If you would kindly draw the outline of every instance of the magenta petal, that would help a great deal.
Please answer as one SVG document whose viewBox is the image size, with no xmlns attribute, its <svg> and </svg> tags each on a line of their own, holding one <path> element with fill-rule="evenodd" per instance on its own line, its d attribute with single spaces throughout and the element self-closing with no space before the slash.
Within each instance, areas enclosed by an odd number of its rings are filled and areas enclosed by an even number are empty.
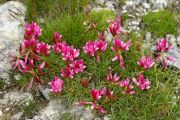
<svg viewBox="0 0 180 120">
<path fill-rule="evenodd" d="M 45 62 L 41 63 L 38 67 L 38 70 L 41 71 L 42 71 L 42 70 L 45 66 L 46 63 Z"/>
</svg>

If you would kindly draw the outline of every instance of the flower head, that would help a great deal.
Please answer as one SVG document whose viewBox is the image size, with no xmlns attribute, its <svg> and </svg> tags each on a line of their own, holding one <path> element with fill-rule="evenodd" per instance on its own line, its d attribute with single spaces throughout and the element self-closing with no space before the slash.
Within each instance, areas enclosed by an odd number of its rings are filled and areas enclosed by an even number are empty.
<svg viewBox="0 0 180 120">
<path fill-rule="evenodd" d="M 39 26 L 34 22 L 31 23 L 33 24 L 28 24 L 28 22 L 25 26 L 25 38 L 28 39 L 39 37 L 41 34 L 42 29 L 39 27 L 41 26 Z"/>
<path fill-rule="evenodd" d="M 61 76 L 65 78 L 69 78 L 67 79 L 72 78 L 74 77 L 74 73 L 72 69 L 68 66 L 62 69 L 61 70 Z"/>
<path fill-rule="evenodd" d="M 54 36 L 53 36 L 52 40 L 54 43 L 61 42 L 62 38 L 62 34 L 61 36 L 58 32 L 54 32 Z"/>
<path fill-rule="evenodd" d="M 102 97 L 100 91 L 97 89 L 93 88 L 92 90 L 91 88 L 91 94 L 92 98 L 96 101 L 100 99 Z"/>
<path fill-rule="evenodd" d="M 82 72 L 83 72 L 86 67 L 84 64 L 82 59 L 78 59 L 80 60 L 73 61 L 70 65 L 70 66 L 73 70 L 75 74 L 76 72 L 76 74 Z"/>
<path fill-rule="evenodd" d="M 116 21 L 111 22 L 111 23 L 109 27 L 109 29 L 110 33 L 114 36 L 119 35 L 121 32 L 120 28 L 121 24 L 120 26 L 121 22 L 121 20 L 120 16 L 118 16 Z"/>
<path fill-rule="evenodd" d="M 131 40 L 127 41 L 126 43 L 123 41 L 119 39 L 115 38 L 114 43 L 114 47 L 112 47 L 112 50 L 115 51 L 120 51 L 118 50 L 122 51 L 126 51 L 130 49 L 129 48 L 131 45 Z"/>
<path fill-rule="evenodd" d="M 64 81 L 60 79 L 56 76 L 55 76 L 53 80 L 51 82 L 50 87 L 50 91 L 54 93 L 60 93 L 61 92 L 63 87 Z"/>
<path fill-rule="evenodd" d="M 92 56 L 94 56 L 96 51 L 98 50 L 98 49 L 95 42 L 94 41 L 90 41 L 88 42 L 87 42 L 85 46 L 83 48 L 84 52 L 89 55 Z"/>
<path fill-rule="evenodd" d="M 156 43 L 156 51 L 157 53 L 156 60 L 161 60 L 162 62 L 163 68 L 167 69 L 165 68 L 167 68 L 167 64 L 168 62 L 172 63 L 175 62 L 175 58 L 174 58 L 167 54 L 168 51 L 169 53 L 169 51 L 172 47 L 172 45 L 167 42 L 169 41 L 165 38 L 160 40 Z"/>
<path fill-rule="evenodd" d="M 79 56 L 80 52 L 79 54 L 79 49 L 76 49 L 71 46 L 65 46 L 64 48 L 63 46 L 62 53 L 62 59 L 65 61 L 72 61 Z"/>
<path fill-rule="evenodd" d="M 43 41 L 42 43 L 37 44 L 37 53 L 42 54 L 40 55 L 45 55 L 46 56 L 50 54 L 50 48 L 51 46 L 47 44 L 46 45 Z"/>
<path fill-rule="evenodd" d="M 61 54 L 63 49 L 65 49 L 67 46 L 68 45 L 64 42 L 58 42 L 56 43 L 52 46 L 52 47 L 55 53 L 57 54 Z"/>
<path fill-rule="evenodd" d="M 111 83 L 116 83 L 120 78 L 117 74 L 116 72 L 113 76 L 111 70 L 107 76 L 107 80 Z"/>
<path fill-rule="evenodd" d="M 139 66 L 145 70 L 149 69 L 150 68 L 154 65 L 155 62 L 154 61 L 151 57 L 147 56 L 142 56 L 138 62 L 137 63 Z"/>
<path fill-rule="evenodd" d="M 103 40 L 97 40 L 99 41 L 95 41 L 95 45 L 96 45 L 98 51 L 103 52 L 105 51 L 107 47 L 107 43 Z"/>
<path fill-rule="evenodd" d="M 135 93 L 135 91 L 131 89 L 133 89 L 133 87 L 131 83 L 130 85 L 130 80 L 128 77 L 127 79 L 119 82 L 120 87 L 122 87 L 122 93 L 125 94 L 130 94 L 130 95 Z"/>
<path fill-rule="evenodd" d="M 136 78 L 133 78 L 133 82 L 142 90 L 146 90 L 150 88 L 150 84 L 151 84 L 149 80 L 148 79 L 147 77 L 146 80 L 142 74 L 140 74 L 138 82 Z"/>
<path fill-rule="evenodd" d="M 33 38 L 29 40 L 24 40 L 22 44 L 22 45 L 26 50 L 31 51 L 35 53 L 37 52 L 37 47 L 39 43 L 39 41 L 38 41 Z"/>
<path fill-rule="evenodd" d="M 165 38 L 164 38 L 160 40 L 156 43 L 156 51 L 159 52 L 168 52 L 170 48 L 171 50 L 172 46 L 172 45 L 167 42 L 169 41 Z"/>
</svg>

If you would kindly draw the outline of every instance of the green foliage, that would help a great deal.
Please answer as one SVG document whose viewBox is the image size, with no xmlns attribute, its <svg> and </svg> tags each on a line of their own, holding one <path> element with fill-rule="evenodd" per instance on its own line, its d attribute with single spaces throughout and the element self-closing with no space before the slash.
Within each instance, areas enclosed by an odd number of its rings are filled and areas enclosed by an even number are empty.
<svg viewBox="0 0 180 120">
<path fill-rule="evenodd" d="M 107 20 L 111 20 L 115 19 L 115 15 L 114 12 L 107 9 L 101 9 L 103 10 L 96 11 L 92 11 L 91 10 L 90 15 L 95 23 L 97 23 L 98 29 L 100 29 L 100 31 L 103 31 L 108 27 L 109 23 L 108 24 Z"/>
<path fill-rule="evenodd" d="M 65 113 L 60 115 L 60 119 L 58 120 L 73 120 L 73 115 L 70 113 Z"/>
<path fill-rule="evenodd" d="M 143 19 L 145 26 L 145 30 L 149 31 L 158 36 L 159 37 L 161 37 L 167 34 L 172 34 L 176 35 L 177 33 L 177 25 L 176 21 L 172 12 L 167 10 L 162 10 L 158 12 L 150 12 L 146 15 L 143 18 Z"/>
<path fill-rule="evenodd" d="M 118 98 L 115 102 L 107 102 L 103 103 L 103 106 L 111 116 L 111 119 L 115 120 L 124 119 L 168 119 L 176 119 L 176 114 L 178 111 L 178 106 L 174 105 L 175 101 L 173 99 L 175 88 L 177 85 L 177 75 L 174 70 L 170 69 L 166 70 L 161 69 L 161 67 L 155 66 L 144 74 L 151 82 L 151 89 L 147 91 L 141 91 L 135 88 L 136 92 L 137 93 L 131 96 L 121 94 L 120 87 L 109 85 L 107 82 L 106 77 L 109 71 L 109 66 L 112 66 L 112 71 L 121 74 L 121 81 L 127 77 L 131 78 L 141 71 L 137 64 L 137 60 L 143 55 L 147 55 L 152 54 L 150 50 L 142 50 L 141 45 L 142 41 L 141 37 L 138 37 L 134 34 L 129 34 L 127 38 L 121 38 L 125 41 L 132 39 L 132 45 L 129 51 L 123 53 L 126 70 L 122 70 L 117 61 L 111 63 L 111 59 L 116 55 L 111 49 L 112 42 L 109 44 L 106 52 L 100 55 L 100 62 L 97 62 L 96 59 L 88 56 L 83 53 L 82 48 L 88 40 L 97 40 L 97 30 L 87 27 L 93 22 L 97 23 L 97 29 L 103 31 L 108 25 L 105 19 L 111 19 L 116 16 L 110 11 L 102 10 L 104 11 L 95 12 L 91 11 L 88 18 L 82 12 L 83 6 L 89 1 L 80 0 L 80 3 L 76 2 L 79 0 L 66 1 L 67 0 L 36 0 L 38 1 L 28 0 L 27 3 L 28 10 L 27 11 L 27 17 L 28 21 L 37 20 L 41 16 L 44 18 L 45 22 L 41 24 L 43 30 L 40 40 L 50 44 L 52 44 L 51 39 L 55 31 L 59 32 L 63 36 L 63 40 L 81 50 L 80 58 L 83 59 L 87 67 L 84 73 L 76 75 L 72 80 L 65 80 L 65 85 L 61 94 L 61 97 L 65 98 L 69 104 L 82 100 L 91 100 L 90 89 L 93 88 L 101 88 L 105 86 L 112 89 Z M 176 23 L 172 13 L 168 11 L 161 11 L 156 13 L 149 13 L 143 18 L 146 26 L 145 29 L 153 33 L 158 36 L 162 36 L 168 33 L 176 34 Z M 61 69 L 65 64 L 61 59 L 61 57 L 52 52 L 49 57 L 44 57 L 43 60 L 47 62 L 50 69 L 49 71 L 45 71 L 47 77 L 42 79 L 47 83 L 56 75 L 60 76 L 59 73 Z M 24 74 L 19 81 L 20 85 L 28 83 L 27 80 L 32 77 Z M 34 111 L 36 107 L 34 101 L 23 110 L 28 112 L 30 110 Z M 88 88 L 84 88 L 81 84 L 80 80 L 89 80 L 90 82 Z M 72 119 L 73 116 L 68 114 L 62 115 L 62 119 Z M 124 15 L 123 19 L 127 19 L 127 15 Z M 84 25 L 85 21 L 88 25 Z"/>
<path fill-rule="evenodd" d="M 1 77 L 0 80 L 0 89 L 4 89 L 3 88 L 5 84 L 3 79 Z"/>
<path fill-rule="evenodd" d="M 23 106 L 22 109 L 25 116 L 31 116 L 33 113 L 34 115 L 37 110 L 36 104 L 38 104 L 33 100 L 32 100 L 28 102 L 28 104 Z"/>
<path fill-rule="evenodd" d="M 87 29 L 85 25 L 83 25 L 84 20 L 86 19 L 84 15 L 85 14 L 80 13 L 75 15 L 63 14 L 61 15 L 54 20 L 47 21 L 43 26 L 43 31 L 42 40 L 48 42 L 48 43 L 51 42 L 52 34 L 53 36 L 54 31 L 56 31 L 63 35 L 63 40 L 67 41 L 69 44 L 73 44 L 75 47 L 79 47 L 83 45 L 89 39 L 95 39 L 96 35 L 97 37 L 97 32 L 94 30 L 87 32 L 86 33 Z"/>
<path fill-rule="evenodd" d="M 83 10 L 84 7 L 88 5 L 87 4 L 94 1 L 95 0 L 27 0 L 23 2 L 25 3 L 27 7 L 27 11 L 26 15 L 27 21 L 31 22 L 32 21 L 37 21 L 39 17 L 40 18 L 43 18 L 48 17 L 49 19 L 53 19 L 57 17 L 58 16 L 63 13 L 74 14 L 78 13 Z"/>
</svg>

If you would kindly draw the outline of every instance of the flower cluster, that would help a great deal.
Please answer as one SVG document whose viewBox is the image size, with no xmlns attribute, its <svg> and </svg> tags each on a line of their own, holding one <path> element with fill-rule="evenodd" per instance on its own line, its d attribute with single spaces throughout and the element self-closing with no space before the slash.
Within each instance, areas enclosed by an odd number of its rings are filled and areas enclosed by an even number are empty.
<svg viewBox="0 0 180 120">
<path fill-rule="evenodd" d="M 109 27 L 109 30 L 112 35 L 115 36 L 119 35 L 121 32 L 120 26 L 121 24 L 121 20 L 120 16 L 118 16 L 116 21 L 112 21 Z"/>
<path fill-rule="evenodd" d="M 146 70 L 150 68 L 154 65 L 155 61 L 154 63 L 153 57 L 152 59 L 150 56 L 142 56 L 138 62 L 137 63 L 139 66 L 145 70 Z"/>
<path fill-rule="evenodd" d="M 87 42 L 85 46 L 83 47 L 84 51 L 84 53 L 85 53 L 93 57 L 96 53 L 96 59 L 99 63 L 100 59 L 100 54 L 106 51 L 107 47 L 107 43 L 103 40 L 102 39 L 95 41 L 91 41 Z"/>
<path fill-rule="evenodd" d="M 122 93 L 124 94 L 128 94 L 130 95 L 135 93 L 134 89 L 133 91 L 134 85 L 133 87 L 132 83 L 130 83 L 130 79 L 128 78 L 127 78 L 124 80 L 120 80 L 120 79 L 119 75 L 118 77 L 116 72 L 113 77 L 111 72 L 110 70 L 110 72 L 107 76 L 107 80 L 113 85 L 117 85 L 121 87 L 122 89 Z M 148 78 L 145 79 L 142 73 L 141 75 L 140 73 L 138 81 L 135 77 L 132 78 L 134 79 L 132 79 L 136 86 L 140 88 L 140 90 L 148 90 L 150 87 L 151 83 L 148 79 Z"/>
<path fill-rule="evenodd" d="M 55 32 L 53 37 L 52 40 L 54 43 L 54 45 L 52 47 L 54 51 L 57 55 L 61 55 L 62 56 L 62 60 L 66 62 L 66 66 L 65 67 L 61 69 L 61 75 L 64 79 L 65 78 L 69 79 L 74 77 L 74 75 L 79 73 L 83 72 L 86 67 L 84 64 L 82 59 L 76 59 L 78 58 L 80 53 L 79 50 L 80 49 L 76 49 L 72 46 L 69 46 L 67 43 L 62 41 L 62 35 L 58 34 L 60 33 Z"/>
<path fill-rule="evenodd" d="M 114 61 L 118 60 L 120 65 L 123 69 L 125 69 L 124 62 L 123 58 L 121 54 L 124 50 L 125 51 L 129 50 L 129 48 L 131 45 L 131 41 L 130 40 L 125 43 L 125 42 L 119 39 L 115 38 L 114 42 L 114 46 L 111 48 L 115 53 L 116 51 L 116 56 L 111 60 Z"/>
<path fill-rule="evenodd" d="M 16 69 L 23 73 L 28 73 L 32 75 L 32 76 L 31 80 L 29 84 L 29 88 L 31 88 L 34 80 L 37 83 L 43 83 L 43 81 L 39 78 L 44 74 L 43 71 L 44 67 L 45 69 L 46 63 L 42 58 L 41 56 L 47 56 L 50 54 L 50 50 L 51 46 L 47 44 L 43 43 L 45 42 L 41 42 L 36 38 L 40 37 L 41 33 L 41 29 L 36 23 L 32 22 L 32 24 L 26 24 L 25 27 L 24 39 L 20 45 L 19 50 L 19 57 L 18 55 L 15 59 L 15 64 L 13 65 L 13 69 Z"/>
<path fill-rule="evenodd" d="M 156 61 L 161 60 L 164 68 L 167 68 L 167 62 L 173 62 L 176 60 L 174 58 L 168 55 L 167 56 L 167 52 L 169 52 L 169 51 L 172 47 L 173 46 L 169 43 L 168 42 L 167 38 L 162 38 L 164 39 L 160 39 L 156 44 L 156 51 L 157 55 L 156 60 L 158 60 Z"/>
<path fill-rule="evenodd" d="M 62 90 L 64 83 L 64 81 L 60 79 L 56 76 L 55 76 L 51 82 L 50 87 L 51 88 L 50 91 L 54 93 L 60 93 Z"/>
<path fill-rule="evenodd" d="M 105 100 L 110 99 L 113 97 L 113 91 L 109 89 L 108 91 L 106 87 L 105 87 L 100 90 L 93 88 L 91 89 L 90 94 L 91 92 L 92 102 L 86 101 L 80 101 L 79 104 L 82 105 L 90 105 L 91 107 L 91 109 L 93 109 L 97 110 L 102 113 L 106 113 L 106 111 L 101 105 L 100 106 L 98 102 L 103 98 L 101 97 L 105 97 Z"/>
<path fill-rule="evenodd" d="M 148 79 L 147 77 L 146 80 L 142 74 L 139 75 L 139 79 L 138 82 L 136 78 L 133 78 L 133 82 L 142 90 L 146 90 L 150 88 L 150 85 L 151 83 Z"/>
<path fill-rule="evenodd" d="M 34 22 L 31 23 L 33 24 L 28 24 L 28 22 L 25 26 L 25 34 L 24 35 L 25 39 L 29 39 L 34 38 L 41 36 L 41 31 L 43 30 L 39 27 L 41 26 L 39 26 Z"/>
<path fill-rule="evenodd" d="M 113 51 L 114 56 L 110 60 L 119 62 L 120 68 L 122 68 L 121 75 L 117 75 L 119 71 L 115 71 L 110 68 L 108 75 L 106 77 L 107 81 L 104 82 L 100 85 L 103 89 L 96 89 L 96 83 L 90 87 L 90 83 L 94 81 L 91 79 L 86 80 L 86 76 L 84 81 L 79 81 L 85 89 L 91 88 L 89 93 L 90 99 L 87 101 L 80 101 L 79 104 L 81 105 L 90 106 L 91 109 L 99 111 L 101 113 L 106 113 L 103 104 L 104 103 L 112 101 L 116 99 L 118 94 L 131 95 L 140 93 L 136 91 L 145 91 L 150 89 L 153 82 L 150 81 L 144 73 L 154 66 L 157 62 L 162 61 L 164 68 L 167 68 L 167 61 L 174 62 L 174 58 L 166 54 L 173 46 L 167 42 L 169 41 L 165 38 L 159 40 L 156 44 L 156 55 L 155 57 L 144 55 L 138 60 L 136 65 L 140 67 L 140 71 L 136 71 L 139 70 L 135 68 L 135 74 L 130 74 L 134 76 L 127 76 L 127 72 L 125 71 L 124 52 L 128 51 L 132 45 L 131 40 L 128 40 L 125 34 L 121 30 L 121 19 L 119 15 L 116 21 L 112 21 L 109 27 L 109 31 L 113 37 L 112 45 L 109 45 L 106 43 L 104 33 L 98 31 L 98 40 L 94 41 L 89 41 L 83 46 L 83 50 L 85 54 L 91 57 L 95 57 L 97 62 L 103 62 L 100 59 L 101 55 L 105 53 L 108 48 Z M 40 84 L 44 83 L 42 78 L 49 78 L 46 73 L 51 71 L 54 64 L 52 64 L 46 59 L 54 53 L 53 55 L 60 58 L 62 61 L 62 68 L 58 68 L 59 70 L 59 76 L 56 72 L 53 72 L 53 78 L 50 83 L 50 89 L 51 93 L 60 94 L 63 90 L 64 85 L 65 87 L 65 82 L 70 82 L 64 80 L 69 80 L 78 74 L 83 72 L 86 68 L 83 59 L 79 59 L 80 53 L 80 49 L 76 49 L 75 47 L 68 44 L 62 39 L 62 35 L 55 31 L 52 40 L 53 45 L 50 45 L 44 42 L 39 41 L 38 39 L 41 35 L 41 29 L 36 23 L 32 22 L 32 24 L 26 24 L 25 27 L 24 39 L 19 48 L 19 56 L 17 56 L 14 63 L 13 68 L 19 71 L 24 74 L 30 74 L 31 78 L 29 85 L 29 88 L 32 88 L 33 82 Z M 80 76 L 80 80 L 81 80 L 81 74 Z"/>
<path fill-rule="evenodd" d="M 109 74 L 107 75 L 107 79 L 111 84 L 120 86 L 122 89 L 122 93 L 125 94 L 130 94 L 130 95 L 135 93 L 135 91 L 131 89 L 133 89 L 132 83 L 131 85 L 130 83 L 130 79 L 128 78 L 124 80 L 120 80 L 120 77 L 116 74 L 118 73 L 114 73 L 114 75 L 112 75 L 112 71 L 110 70 Z"/>
</svg>

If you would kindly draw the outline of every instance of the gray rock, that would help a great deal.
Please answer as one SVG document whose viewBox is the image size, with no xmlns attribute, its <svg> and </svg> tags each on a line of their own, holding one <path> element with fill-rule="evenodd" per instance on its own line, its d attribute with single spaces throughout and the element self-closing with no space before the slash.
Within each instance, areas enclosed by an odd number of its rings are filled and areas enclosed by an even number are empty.
<svg viewBox="0 0 180 120">
<path fill-rule="evenodd" d="M 48 88 L 44 88 L 40 87 L 40 90 L 44 97 L 48 100 L 50 100 L 50 89 Z"/>
<path fill-rule="evenodd" d="M 11 120 L 20 120 L 20 119 L 23 114 L 23 112 L 20 112 L 16 114 L 11 117 Z"/>
<path fill-rule="evenodd" d="M 172 65 L 178 68 L 179 70 L 180 68 L 180 50 L 177 46 L 173 46 L 172 50 L 171 48 L 168 54 L 175 58 L 176 59 L 174 63 Z"/>
<path fill-rule="evenodd" d="M 131 6 L 133 6 L 134 2 L 132 1 L 126 1 L 126 5 Z"/>
<path fill-rule="evenodd" d="M 145 36 L 145 40 L 148 41 L 152 40 L 151 39 L 151 32 L 146 32 Z"/>
<path fill-rule="evenodd" d="M 178 36 L 176 42 L 179 47 L 180 45 L 180 36 Z"/>
<path fill-rule="evenodd" d="M 97 12 L 104 10 L 112 10 L 108 8 L 94 7 L 96 8 L 91 9 L 92 11 Z"/>
<path fill-rule="evenodd" d="M 5 94 L 3 98 L 1 99 L 0 100 L 0 105 L 9 106 L 10 106 L 17 102 L 20 104 L 26 103 L 32 100 L 33 100 L 33 98 L 32 94 L 31 94 L 28 92 L 13 91 L 10 92 Z"/>
<path fill-rule="evenodd" d="M 142 4 L 145 9 L 150 9 L 151 8 L 150 4 L 146 3 L 142 3 Z"/>
<path fill-rule="evenodd" d="M 1 109 L 0 112 L 0 118 L 3 114 L 3 113 Z"/>
<path fill-rule="evenodd" d="M 9 59 L 11 54 L 12 55 L 16 53 L 19 46 L 20 40 L 22 40 L 23 36 L 23 29 L 24 28 L 20 27 L 21 22 L 24 22 L 24 18 L 25 18 L 23 14 L 24 14 L 26 9 L 22 3 L 14 1 L 10 1 L 2 5 L 0 5 L 0 43 L 0 77 L 4 79 L 6 83 L 8 83 L 9 77 L 8 72 L 11 68 L 10 59 Z M 15 14 L 13 13 L 18 13 L 17 19 L 13 18 L 11 14 Z M 11 12 L 12 11 L 14 12 Z M 18 19 L 20 20 L 17 20 Z"/>
<path fill-rule="evenodd" d="M 112 2 L 106 2 L 105 6 L 111 10 L 115 11 L 116 3 Z"/>
<path fill-rule="evenodd" d="M 113 38 L 113 37 L 109 31 L 105 31 L 104 35 L 105 37 L 105 41 L 107 42 L 111 42 Z"/>
<path fill-rule="evenodd" d="M 106 1 L 107 0 L 96 0 L 96 3 L 99 4 L 103 5 Z"/>
<path fill-rule="evenodd" d="M 59 99 L 54 100 L 50 101 L 46 108 L 45 108 L 38 113 L 40 114 L 35 116 L 31 119 L 27 119 L 30 120 L 52 120 L 61 119 L 62 116 L 66 114 L 74 116 L 73 117 L 73 118 L 81 120 L 89 120 L 97 118 L 97 117 L 94 116 L 91 110 L 85 110 L 84 107 L 81 107 L 77 105 L 73 105 L 69 107 L 65 106 L 61 100 Z"/>
</svg>

